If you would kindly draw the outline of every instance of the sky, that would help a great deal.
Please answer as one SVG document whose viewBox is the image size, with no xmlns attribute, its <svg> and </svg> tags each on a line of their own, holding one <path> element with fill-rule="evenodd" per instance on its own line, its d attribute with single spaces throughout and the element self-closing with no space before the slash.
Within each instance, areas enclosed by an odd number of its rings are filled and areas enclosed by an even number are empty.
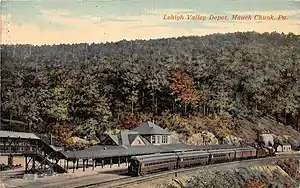
<svg viewBox="0 0 300 188">
<path fill-rule="evenodd" d="M 7 44 L 33 44 L 37 45 L 48 44 L 75 43 L 98 43 L 113 42 L 123 40 L 167 38 L 194 35 L 200 36 L 217 33 L 229 33 L 238 31 L 277 32 L 300 34 L 300 0 L 1 0 L 1 31 L 2 43 Z M 250 16 L 252 20 L 233 20 L 232 15 L 243 16 Z M 210 20 L 211 15 L 218 16 L 227 16 L 228 20 Z M 254 20 L 261 18 L 254 15 L 273 16 L 274 20 Z M 201 19 L 205 16 L 206 20 L 200 19 L 192 20 L 188 19 L 190 15 L 194 16 L 198 15 Z M 173 17 L 182 18 L 179 20 L 165 19 Z"/>
</svg>

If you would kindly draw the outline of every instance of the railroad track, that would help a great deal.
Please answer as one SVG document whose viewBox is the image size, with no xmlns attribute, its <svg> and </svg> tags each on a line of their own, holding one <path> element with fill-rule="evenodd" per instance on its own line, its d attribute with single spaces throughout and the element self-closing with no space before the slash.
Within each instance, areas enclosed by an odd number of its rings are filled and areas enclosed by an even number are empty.
<svg viewBox="0 0 300 188">
<path fill-rule="evenodd" d="M 233 167 L 237 167 L 235 168 L 242 166 L 246 164 L 254 164 L 252 165 L 259 164 L 269 164 L 276 161 L 281 159 L 292 158 L 300 158 L 300 155 L 286 155 L 282 156 L 271 157 L 265 158 L 253 159 L 223 163 L 214 164 L 202 166 L 198 166 L 190 168 L 175 169 L 170 171 L 166 171 L 158 173 L 145 175 L 144 176 L 134 177 L 126 177 L 118 179 L 111 180 L 94 183 L 79 186 L 73 187 L 76 188 L 122 188 L 128 186 L 128 185 L 139 184 L 147 182 L 154 180 L 162 179 L 163 176 L 165 178 L 171 176 L 175 177 L 174 176 L 175 172 L 178 174 L 192 174 L 197 170 L 202 170 L 210 168 L 220 169 L 226 167 L 224 166 Z"/>
</svg>

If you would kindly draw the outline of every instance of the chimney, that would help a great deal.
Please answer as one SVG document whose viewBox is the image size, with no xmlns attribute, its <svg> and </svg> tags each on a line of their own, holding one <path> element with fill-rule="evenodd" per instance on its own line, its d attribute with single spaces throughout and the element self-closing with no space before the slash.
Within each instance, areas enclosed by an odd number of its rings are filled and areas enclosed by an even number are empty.
<svg viewBox="0 0 300 188">
<path fill-rule="evenodd" d="M 150 123 L 148 123 L 149 127 L 153 127 L 154 126 Z M 154 122 L 153 123 L 154 125 Z"/>
</svg>

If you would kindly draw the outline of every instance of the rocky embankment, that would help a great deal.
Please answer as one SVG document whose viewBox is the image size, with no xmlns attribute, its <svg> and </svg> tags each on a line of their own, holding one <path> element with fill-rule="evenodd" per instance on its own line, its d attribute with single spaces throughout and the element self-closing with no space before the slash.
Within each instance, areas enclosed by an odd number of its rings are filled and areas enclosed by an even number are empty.
<svg viewBox="0 0 300 188">
<path fill-rule="evenodd" d="M 257 133 L 263 130 L 269 130 L 273 137 L 274 141 L 278 140 L 287 142 L 292 141 L 296 143 L 300 143 L 300 133 L 291 127 L 282 124 L 277 122 L 272 119 L 268 118 L 252 118 L 250 122 L 250 120 L 241 119 L 233 121 L 229 120 L 225 123 L 220 120 L 204 119 L 199 118 L 194 121 L 190 121 L 187 128 L 192 129 L 187 137 L 183 134 L 179 134 L 174 131 L 171 133 L 188 144 L 199 145 L 226 144 L 236 145 L 253 143 L 258 140 Z"/>
<path fill-rule="evenodd" d="M 279 161 L 278 163 L 273 165 L 255 166 L 234 169 L 222 170 L 209 170 L 196 172 L 191 178 L 187 179 L 181 179 L 176 183 L 160 185 L 157 187 L 174 188 L 215 188 L 219 187 L 226 188 L 300 188 L 300 175 L 297 169 L 300 168 L 300 159 L 298 160 L 293 159 L 291 160 Z"/>
</svg>

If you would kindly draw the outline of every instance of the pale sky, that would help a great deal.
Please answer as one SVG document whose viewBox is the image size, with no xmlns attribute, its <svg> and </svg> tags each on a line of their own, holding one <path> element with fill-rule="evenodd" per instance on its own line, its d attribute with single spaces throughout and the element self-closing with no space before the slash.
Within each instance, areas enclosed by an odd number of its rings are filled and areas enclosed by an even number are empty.
<svg viewBox="0 0 300 188">
<path fill-rule="evenodd" d="M 1 5 L 2 43 L 7 44 L 35 44 L 39 45 L 46 44 L 75 43 L 90 43 L 111 42 L 123 40 L 146 39 L 150 39 L 197 35 L 201 36 L 216 33 L 223 33 L 243 31 L 271 32 L 275 31 L 279 32 L 300 34 L 300 0 L 2 0 Z M 231 20 L 232 15 L 250 15 L 253 20 L 239 21 Z M 260 21 L 254 20 L 254 15 L 274 16 L 275 20 Z M 229 20 L 219 21 L 208 20 L 210 15 L 228 16 Z M 182 15 L 185 20 L 164 20 L 164 15 Z M 188 15 L 197 15 L 206 16 L 206 20 L 187 20 Z M 278 20 L 279 15 L 286 16 L 286 20 Z"/>
</svg>

